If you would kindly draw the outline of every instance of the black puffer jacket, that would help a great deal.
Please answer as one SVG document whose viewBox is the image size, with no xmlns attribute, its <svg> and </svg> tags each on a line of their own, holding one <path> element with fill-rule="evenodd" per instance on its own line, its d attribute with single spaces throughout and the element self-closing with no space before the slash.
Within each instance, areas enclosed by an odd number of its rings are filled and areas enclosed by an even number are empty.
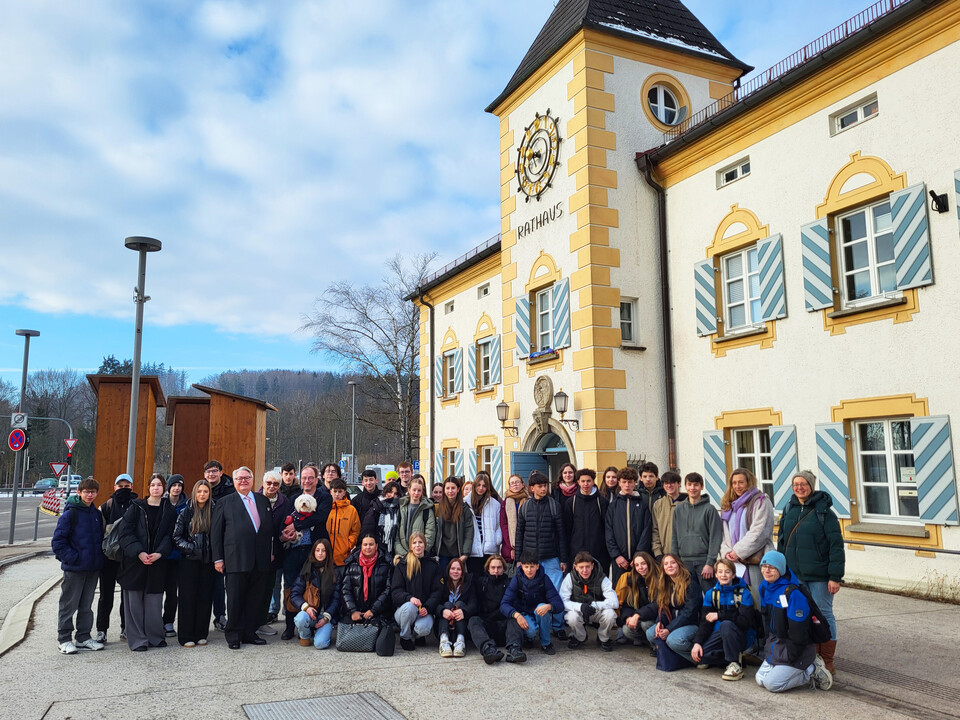
<svg viewBox="0 0 960 720">
<path fill-rule="evenodd" d="M 541 500 L 531 498 L 522 505 L 518 513 L 516 539 L 514 554 L 518 560 L 522 552 L 531 550 L 536 553 L 538 560 L 548 559 L 558 557 L 561 563 L 569 563 L 568 546 L 562 520 L 562 510 L 555 499 L 548 495 Z"/>
<path fill-rule="evenodd" d="M 413 597 L 417 598 L 430 614 L 434 613 L 442 601 L 444 588 L 441 582 L 441 572 L 437 562 L 428 557 L 420 559 L 420 572 L 415 574 L 412 578 L 407 578 L 406 557 L 405 555 L 394 568 L 391 593 L 394 608 L 399 608 Z"/>
<path fill-rule="evenodd" d="M 636 552 L 643 551 L 650 553 L 652 549 L 652 517 L 646 500 L 638 495 L 616 495 L 610 502 L 605 520 L 607 549 L 611 560 L 621 556 L 629 561 Z"/>
<path fill-rule="evenodd" d="M 208 563 L 213 563 L 212 549 L 209 532 L 204 532 L 193 534 L 190 530 L 195 511 L 192 500 L 177 518 L 173 534 L 173 543 L 180 552 L 183 559 Z"/>
<path fill-rule="evenodd" d="M 123 553 L 118 578 L 118 582 L 124 590 L 151 593 L 162 593 L 165 587 L 167 558 L 173 550 L 172 536 L 177 516 L 173 507 L 167 500 L 162 500 L 159 508 L 158 523 L 152 542 L 145 507 L 147 500 L 135 500 L 129 507 L 124 517 L 120 543 Z M 150 565 L 144 565 L 139 558 L 140 552 L 161 554 L 161 559 Z"/>
<path fill-rule="evenodd" d="M 602 568 L 609 568 L 610 559 L 606 545 L 605 528 L 605 520 L 609 502 L 596 488 L 592 495 L 584 495 L 580 492 L 567 499 L 564 508 L 564 526 L 569 536 L 569 557 L 574 558 L 579 551 L 587 551 L 597 560 Z"/>
<path fill-rule="evenodd" d="M 788 566 L 803 582 L 824 582 L 830 580 L 839 582 L 843 579 L 845 568 L 845 551 L 840 523 L 832 508 L 832 498 L 821 490 L 810 495 L 805 504 L 801 504 L 795 495 L 792 496 L 780 522 L 777 547 L 786 557 Z"/>
<path fill-rule="evenodd" d="M 356 549 L 348 558 L 343 568 L 341 583 L 341 614 L 344 619 L 351 623 L 351 614 L 356 611 L 363 613 L 370 609 L 375 617 L 381 617 L 389 614 L 391 607 L 391 589 L 393 568 L 380 552 L 369 581 L 369 591 L 366 600 L 362 591 L 364 586 L 362 569 L 358 563 L 359 549 Z"/>
<path fill-rule="evenodd" d="M 500 607 L 504 593 L 510 581 L 509 577 L 505 574 L 493 577 L 485 573 L 477 577 L 476 588 L 476 593 L 478 601 L 478 615 L 486 622 L 504 622 L 507 620 L 500 611 Z"/>
</svg>

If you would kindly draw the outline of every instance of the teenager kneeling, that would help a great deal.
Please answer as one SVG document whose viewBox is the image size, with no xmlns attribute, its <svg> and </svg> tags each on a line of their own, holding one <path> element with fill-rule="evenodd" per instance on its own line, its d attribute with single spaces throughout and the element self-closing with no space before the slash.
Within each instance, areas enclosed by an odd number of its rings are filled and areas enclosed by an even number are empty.
<svg viewBox="0 0 960 720">
<path fill-rule="evenodd" d="M 599 624 L 598 641 L 602 649 L 608 652 L 613 650 L 613 639 L 610 635 L 615 632 L 619 602 L 613 586 L 589 552 L 581 551 L 575 557 L 572 570 L 564 579 L 559 590 L 566 610 L 565 619 L 572 632 L 568 645 L 572 650 L 578 648 L 585 642 L 587 634 L 585 625 L 595 619 Z"/>
<path fill-rule="evenodd" d="M 530 550 L 522 553 L 519 559 L 520 568 L 506 589 L 501 604 L 501 613 L 508 618 L 507 637 L 507 662 L 525 662 L 526 656 L 521 649 L 521 642 L 524 635 L 531 640 L 539 636 L 542 651 L 548 655 L 554 655 L 556 651 L 550 640 L 551 614 L 563 611 L 563 601 L 553 584 L 540 565 L 536 551 Z"/>
<path fill-rule="evenodd" d="M 478 604 L 478 614 L 468 620 L 468 629 L 475 646 L 480 649 L 484 661 L 489 665 L 504 659 L 504 654 L 497 649 L 497 645 L 505 645 L 507 621 L 499 609 L 510 578 L 506 575 L 506 562 L 501 555 L 494 555 L 486 560 L 483 574 L 477 578 L 476 589 Z"/>
<path fill-rule="evenodd" d="M 702 667 L 727 665 L 721 679 L 732 681 L 740 680 L 743 675 L 741 655 L 753 640 L 756 615 L 751 592 L 744 580 L 736 575 L 736 566 L 730 559 L 722 558 L 716 562 L 715 571 L 717 582 L 713 589 L 704 595 L 700 626 L 694 639 L 690 657 Z"/>
<path fill-rule="evenodd" d="M 640 611 L 640 620 L 657 620 L 646 632 L 647 641 L 653 646 L 658 639 L 664 642 L 670 650 L 685 658 L 690 659 L 690 651 L 693 645 L 693 638 L 697 631 L 699 610 L 702 600 L 699 584 L 676 555 L 669 553 L 663 556 L 661 566 L 662 572 L 659 585 L 656 590 L 654 601 Z"/>
<path fill-rule="evenodd" d="M 299 636 L 301 646 L 308 647 L 312 644 L 316 649 L 324 649 L 330 646 L 333 623 L 340 606 L 340 592 L 338 587 L 334 554 L 330 541 L 323 538 L 315 542 L 308 557 L 294 583 L 290 593 L 290 604 L 300 609 L 294 619 L 294 624 Z"/>
<path fill-rule="evenodd" d="M 415 649 L 416 640 L 427 637 L 433 629 L 435 612 L 444 598 L 438 563 L 425 555 L 427 543 L 425 533 L 413 532 L 407 540 L 408 551 L 402 556 L 394 570 L 392 586 L 392 600 L 396 611 L 394 617 L 400 629 L 400 645 L 407 652 Z M 416 484 L 416 477 L 410 483 L 411 496 L 415 490 L 422 490 L 422 484 Z"/>
</svg>

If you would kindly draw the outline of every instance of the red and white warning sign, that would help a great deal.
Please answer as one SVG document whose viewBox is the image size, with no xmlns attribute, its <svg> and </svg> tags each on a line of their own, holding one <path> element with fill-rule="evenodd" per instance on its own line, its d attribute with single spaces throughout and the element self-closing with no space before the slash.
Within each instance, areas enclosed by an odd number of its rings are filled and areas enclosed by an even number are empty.
<svg viewBox="0 0 960 720">
<path fill-rule="evenodd" d="M 58 479 L 67 467 L 67 463 L 54 462 L 50 462 L 49 464 L 54 474 Z"/>
<path fill-rule="evenodd" d="M 62 514 L 66 498 L 66 490 L 49 489 L 44 494 L 41 503 L 40 510 L 46 514 L 51 515 L 58 515 Z"/>
<path fill-rule="evenodd" d="M 68 451 L 72 451 L 77 442 L 77 438 L 65 438 L 64 441 L 68 449 Z"/>
</svg>

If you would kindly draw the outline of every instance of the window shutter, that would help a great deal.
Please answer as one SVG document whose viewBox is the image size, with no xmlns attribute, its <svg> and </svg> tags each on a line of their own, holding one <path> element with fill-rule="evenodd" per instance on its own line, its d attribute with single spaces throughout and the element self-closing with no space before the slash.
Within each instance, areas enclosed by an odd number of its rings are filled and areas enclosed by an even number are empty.
<svg viewBox="0 0 960 720">
<path fill-rule="evenodd" d="M 829 233 L 826 218 L 822 218 L 801 227 L 801 248 L 806 311 L 810 312 L 834 307 Z"/>
<path fill-rule="evenodd" d="M 780 233 L 757 242 L 761 306 L 761 320 L 766 321 L 779 319 L 787 316 L 785 297 L 782 239 Z"/>
<path fill-rule="evenodd" d="M 561 349 L 571 346 L 570 286 L 568 278 L 557 281 L 553 287 L 553 316 L 554 330 L 553 345 L 554 349 Z"/>
<path fill-rule="evenodd" d="M 457 448 L 454 452 L 454 475 L 461 477 L 464 475 L 464 455 L 463 450 Z"/>
<path fill-rule="evenodd" d="M 478 347 L 475 343 L 469 347 L 467 353 L 467 385 L 471 391 L 476 391 L 478 383 L 477 382 L 477 373 L 476 362 Z"/>
<path fill-rule="evenodd" d="M 491 385 L 495 385 L 501 383 L 501 336 L 498 334 L 493 337 L 491 341 L 491 359 L 490 363 L 491 369 L 490 373 Z"/>
<path fill-rule="evenodd" d="M 958 509 L 956 479 L 952 451 L 949 417 L 944 416 L 916 417 L 911 419 L 911 432 L 920 514 L 921 519 L 937 524 L 958 525 Z"/>
<path fill-rule="evenodd" d="M 933 281 L 927 214 L 927 196 L 925 184 L 921 183 L 890 194 L 891 211 L 893 219 L 895 264 L 897 288 L 901 290 L 930 285 Z"/>
<path fill-rule="evenodd" d="M 771 451 L 772 476 L 774 484 L 774 506 L 779 512 L 784 510 L 792 491 L 792 479 L 799 470 L 797 455 L 796 426 L 771 426 L 769 430 Z"/>
<path fill-rule="evenodd" d="M 463 388 L 463 352 L 462 348 L 459 348 L 453 352 L 452 361 L 454 364 L 454 392 L 457 394 L 462 392 Z"/>
<path fill-rule="evenodd" d="M 726 488 L 726 462 L 724 432 L 720 430 L 703 432 L 704 461 L 705 481 L 706 485 L 705 489 L 712 501 L 719 506 Z"/>
<path fill-rule="evenodd" d="M 475 480 L 477 469 L 477 452 L 475 448 L 468 449 L 467 462 L 467 470 L 466 479 L 471 481 Z"/>
<path fill-rule="evenodd" d="M 496 446 L 491 449 L 491 470 L 492 482 L 498 493 L 502 497 L 504 493 L 503 470 L 503 452 L 501 447 Z"/>
<path fill-rule="evenodd" d="M 843 423 L 825 423 L 815 425 L 816 438 L 819 487 L 833 499 L 833 508 L 838 517 L 850 518 L 850 498 L 846 446 Z"/>
<path fill-rule="evenodd" d="M 718 323 L 716 301 L 715 272 L 713 260 L 709 259 L 695 263 L 695 299 L 697 334 L 702 337 L 717 333 Z"/>
<path fill-rule="evenodd" d="M 443 356 L 441 355 L 435 359 L 434 376 L 435 393 L 438 398 L 442 398 L 444 393 L 443 364 Z"/>
<path fill-rule="evenodd" d="M 525 358 L 529 356 L 531 343 L 530 340 L 530 302 L 528 297 L 524 296 L 516 299 L 516 315 L 514 324 L 515 328 L 516 344 L 517 351 L 520 358 Z"/>
<path fill-rule="evenodd" d="M 434 484 L 438 484 L 443 482 L 445 478 L 444 473 L 445 473 L 444 462 L 444 456 L 442 451 L 437 451 L 435 454 Z"/>
</svg>

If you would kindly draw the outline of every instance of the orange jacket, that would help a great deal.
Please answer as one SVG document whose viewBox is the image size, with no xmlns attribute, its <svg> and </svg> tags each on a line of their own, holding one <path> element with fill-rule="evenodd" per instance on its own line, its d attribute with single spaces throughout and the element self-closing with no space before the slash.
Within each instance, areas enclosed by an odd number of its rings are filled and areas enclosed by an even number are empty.
<svg viewBox="0 0 960 720">
<path fill-rule="evenodd" d="M 336 566 L 342 566 L 349 555 L 356 545 L 361 527 L 359 515 L 347 497 L 342 500 L 334 502 L 327 520 L 326 528 L 333 547 L 333 558 Z"/>
</svg>

